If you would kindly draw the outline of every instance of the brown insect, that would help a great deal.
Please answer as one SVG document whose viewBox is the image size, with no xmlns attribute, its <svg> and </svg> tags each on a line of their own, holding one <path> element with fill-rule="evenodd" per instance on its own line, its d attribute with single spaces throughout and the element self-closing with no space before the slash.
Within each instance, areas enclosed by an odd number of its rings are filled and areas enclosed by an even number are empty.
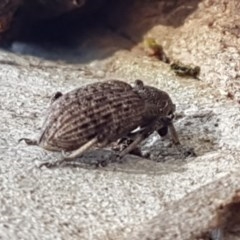
<svg viewBox="0 0 240 240">
<path fill-rule="evenodd" d="M 81 155 L 87 150 L 93 146 L 104 147 L 117 140 L 130 135 L 134 129 L 140 127 L 140 130 L 134 134 L 133 142 L 118 154 L 120 158 L 135 149 L 138 144 L 156 130 L 162 135 L 166 134 L 169 127 L 175 143 L 179 142 L 175 129 L 171 121 L 175 110 L 175 106 L 172 102 L 168 94 L 155 88 L 149 86 L 145 86 L 141 80 L 136 80 L 134 88 L 122 81 L 116 80 L 110 80 L 110 81 L 95 83 L 77 89 L 64 94 L 57 92 L 52 99 L 48 115 L 42 128 L 42 132 L 38 140 L 32 140 L 27 138 L 23 138 L 18 141 L 24 140 L 28 145 L 37 145 L 47 150 L 54 151 L 63 151 L 64 158 L 52 164 L 42 164 L 48 166 L 54 166 L 65 161 L 69 161 Z M 67 157 L 64 152 L 71 152 Z"/>
</svg>

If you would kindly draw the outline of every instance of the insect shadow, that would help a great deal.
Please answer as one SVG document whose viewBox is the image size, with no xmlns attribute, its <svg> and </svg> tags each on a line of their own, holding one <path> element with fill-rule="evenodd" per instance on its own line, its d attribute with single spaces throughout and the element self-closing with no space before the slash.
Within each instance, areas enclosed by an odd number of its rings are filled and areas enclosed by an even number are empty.
<svg viewBox="0 0 240 240">
<path fill-rule="evenodd" d="M 150 159 L 142 158 L 138 156 L 130 154 L 126 155 L 119 161 L 115 161 L 116 153 L 107 149 L 95 149 L 85 153 L 81 157 L 77 158 L 70 162 L 67 162 L 57 167 L 66 168 L 79 168 L 95 170 L 102 171 L 110 171 L 121 172 L 131 174 L 136 174 L 159 175 L 165 175 L 171 172 L 177 172 L 181 173 L 187 170 L 187 167 L 185 167 L 186 161 L 182 158 L 177 159 L 173 157 L 168 161 L 162 162 L 159 155 L 159 162 Z"/>
</svg>

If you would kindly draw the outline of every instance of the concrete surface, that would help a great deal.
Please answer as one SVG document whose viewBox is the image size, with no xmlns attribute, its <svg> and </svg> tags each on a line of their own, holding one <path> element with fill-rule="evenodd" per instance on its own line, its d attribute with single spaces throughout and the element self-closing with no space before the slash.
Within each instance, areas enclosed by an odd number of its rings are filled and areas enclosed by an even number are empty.
<svg viewBox="0 0 240 240">
<path fill-rule="evenodd" d="M 0 50 L 0 124 L 1 128 L 0 145 L 0 239 L 82 239 L 132 239 L 131 235 L 138 231 L 156 216 L 165 211 L 167 205 L 181 201 L 190 193 L 197 192 L 206 185 L 223 179 L 239 169 L 240 125 L 239 104 L 226 97 L 226 92 L 207 82 L 190 79 L 182 79 L 175 76 L 165 64 L 133 51 L 121 50 L 107 57 L 105 53 L 115 48 L 116 37 L 113 44 L 106 36 L 107 45 L 94 45 L 94 37 L 89 46 L 85 44 L 81 56 L 76 56 L 76 52 L 70 51 L 45 50 L 39 47 L 17 43 L 12 44 L 12 53 Z M 168 139 L 161 140 L 157 135 L 151 136 L 143 146 L 144 150 L 151 151 L 153 160 L 141 159 L 127 155 L 123 164 L 111 164 L 105 168 L 95 169 L 85 165 L 64 167 L 55 169 L 37 168 L 40 163 L 55 159 L 60 156 L 55 153 L 46 152 L 36 147 L 27 146 L 23 143 L 18 144 L 18 138 L 37 136 L 51 96 L 57 91 L 65 92 L 93 81 L 100 81 L 110 78 L 122 79 L 130 83 L 138 77 L 149 84 L 160 88 L 168 92 L 176 104 L 179 118 L 176 122 L 176 127 L 183 145 L 194 148 L 198 156 L 193 158 L 181 159 Z M 105 157 L 110 153 L 104 151 L 97 151 L 88 154 L 84 160 Z M 175 239 L 187 239 L 179 232 Z M 71 57 L 81 64 L 68 63 Z M 50 56 L 58 61 L 44 60 Z M 125 38 L 120 44 L 128 44 Z M 35 54 L 41 57 L 34 57 L 27 54 Z M 166 239 L 173 239 L 169 235 Z M 202 76 L 206 75 L 205 69 Z M 148 239 L 144 237 L 138 239 Z"/>
</svg>

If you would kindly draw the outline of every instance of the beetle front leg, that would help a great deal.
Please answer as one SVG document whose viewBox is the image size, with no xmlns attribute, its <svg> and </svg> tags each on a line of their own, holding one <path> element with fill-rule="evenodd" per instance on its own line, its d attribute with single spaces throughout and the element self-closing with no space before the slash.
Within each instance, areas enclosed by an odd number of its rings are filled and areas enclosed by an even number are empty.
<svg viewBox="0 0 240 240">
<path fill-rule="evenodd" d="M 181 144 L 179 139 L 178 134 L 173 123 L 172 119 L 171 119 L 167 117 L 162 117 L 164 118 L 161 118 L 160 126 L 161 126 L 157 131 L 160 136 L 165 136 L 168 132 L 169 130 L 171 137 L 172 141 L 174 145 L 180 153 L 181 154 L 183 158 L 190 156 L 196 156 L 196 154 L 193 148 L 185 147 Z"/>
<path fill-rule="evenodd" d="M 174 126 L 173 122 L 171 121 L 168 125 L 168 126 L 171 136 L 173 143 L 176 147 L 179 152 L 181 153 L 182 157 L 189 157 L 189 156 L 193 157 L 197 156 L 193 148 L 189 147 L 185 147 L 180 143 L 178 135 Z"/>
<path fill-rule="evenodd" d="M 172 121 L 168 124 L 168 128 L 170 132 L 172 140 L 175 146 L 176 145 L 180 145 L 180 143 L 178 135 L 174 125 Z"/>
</svg>

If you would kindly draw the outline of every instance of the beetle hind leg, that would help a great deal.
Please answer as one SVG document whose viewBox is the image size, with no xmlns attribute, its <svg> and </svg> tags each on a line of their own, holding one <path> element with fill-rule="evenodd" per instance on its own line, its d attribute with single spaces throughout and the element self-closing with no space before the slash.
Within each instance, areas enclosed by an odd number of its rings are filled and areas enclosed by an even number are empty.
<svg viewBox="0 0 240 240">
<path fill-rule="evenodd" d="M 96 137 L 92 139 L 86 143 L 78 149 L 74 151 L 69 155 L 66 155 L 63 151 L 62 154 L 64 158 L 64 160 L 69 161 L 73 160 L 75 158 L 79 157 L 86 151 L 98 142 L 98 137 L 97 139 Z"/>
<path fill-rule="evenodd" d="M 59 166 L 65 163 L 70 162 L 76 158 L 79 157 L 86 151 L 98 142 L 98 138 L 96 137 L 90 140 L 79 148 L 68 155 L 65 154 L 67 153 L 62 152 L 63 158 L 63 159 L 55 161 L 56 162 L 48 162 L 40 164 L 39 168 L 46 166 L 47 168 L 51 168 Z"/>
<path fill-rule="evenodd" d="M 23 141 L 26 141 L 24 142 L 28 145 L 38 145 L 38 141 L 36 140 L 31 139 L 27 138 L 21 138 L 18 140 L 18 144 L 19 143 Z"/>
</svg>

